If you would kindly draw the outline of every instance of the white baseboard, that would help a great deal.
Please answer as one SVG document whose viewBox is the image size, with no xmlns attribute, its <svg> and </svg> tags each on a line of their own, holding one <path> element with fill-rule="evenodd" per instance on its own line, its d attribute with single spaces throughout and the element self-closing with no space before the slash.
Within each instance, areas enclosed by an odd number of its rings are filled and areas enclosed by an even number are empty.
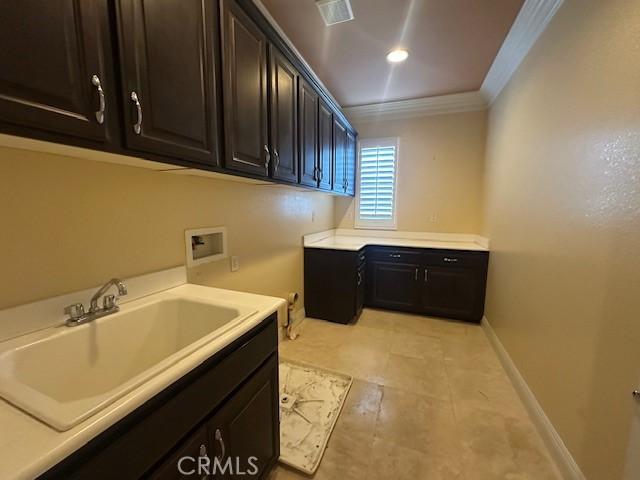
<svg viewBox="0 0 640 480">
<path fill-rule="evenodd" d="M 587 480 L 582 472 L 551 422 L 547 416 L 528 385 L 494 331 L 486 317 L 482 321 L 482 326 L 490 342 L 508 375 L 550 453 L 562 475 L 567 480 Z"/>
</svg>

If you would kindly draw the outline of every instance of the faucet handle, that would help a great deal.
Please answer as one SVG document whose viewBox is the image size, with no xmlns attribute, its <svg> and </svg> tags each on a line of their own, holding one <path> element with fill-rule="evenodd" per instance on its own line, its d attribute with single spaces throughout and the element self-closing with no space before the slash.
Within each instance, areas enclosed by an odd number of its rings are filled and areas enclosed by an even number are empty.
<svg viewBox="0 0 640 480">
<path fill-rule="evenodd" d="M 82 318 L 85 314 L 84 307 L 82 303 L 78 303 L 67 306 L 64 310 L 64 313 L 68 315 L 71 320 L 76 321 Z"/>
<path fill-rule="evenodd" d="M 105 295 L 103 298 L 103 309 L 106 310 L 111 310 L 116 308 L 117 298 L 115 295 L 111 294 L 109 295 Z"/>
</svg>

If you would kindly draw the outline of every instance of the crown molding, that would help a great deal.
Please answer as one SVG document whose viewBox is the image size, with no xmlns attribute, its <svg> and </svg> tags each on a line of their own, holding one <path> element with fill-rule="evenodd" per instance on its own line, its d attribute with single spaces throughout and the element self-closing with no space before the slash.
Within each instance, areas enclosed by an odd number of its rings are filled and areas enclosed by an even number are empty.
<svg viewBox="0 0 640 480">
<path fill-rule="evenodd" d="M 489 105 L 494 102 L 515 72 L 539 37 L 562 4 L 564 0 L 525 0 L 525 1 L 486 76 L 480 90 Z"/>
<path fill-rule="evenodd" d="M 348 118 L 353 121 L 371 121 L 381 119 L 390 120 L 443 114 L 485 110 L 488 106 L 484 97 L 479 91 L 471 92 L 388 102 L 351 107 L 346 107 L 344 111 Z"/>
</svg>

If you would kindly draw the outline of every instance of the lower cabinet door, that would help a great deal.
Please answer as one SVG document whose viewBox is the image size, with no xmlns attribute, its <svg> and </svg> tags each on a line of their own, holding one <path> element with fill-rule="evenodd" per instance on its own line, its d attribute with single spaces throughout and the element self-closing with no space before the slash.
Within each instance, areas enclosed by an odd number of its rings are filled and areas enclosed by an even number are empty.
<svg viewBox="0 0 640 480">
<path fill-rule="evenodd" d="M 369 292 L 368 296 L 370 305 L 377 307 L 412 311 L 418 310 L 420 306 L 419 297 L 419 278 L 421 270 L 420 266 L 416 264 L 408 264 L 379 261 L 371 261 L 369 274 L 370 283 L 368 286 Z"/>
<path fill-rule="evenodd" d="M 252 478 L 265 478 L 279 456 L 279 396 L 277 355 L 274 354 L 242 387 L 211 420 L 207 426 L 212 458 L 212 477 L 216 479 L 227 479 L 243 477 Z"/>
<path fill-rule="evenodd" d="M 149 480 L 175 480 L 188 478 L 197 479 L 204 479 L 208 478 L 208 472 L 207 468 L 210 463 L 209 448 L 206 427 L 202 427 L 192 434 L 180 444 L 174 454 L 167 459 L 148 476 Z"/>
<path fill-rule="evenodd" d="M 425 267 L 423 273 L 422 310 L 431 315 L 477 321 L 477 316 L 482 314 L 478 312 L 480 285 L 480 279 L 476 270 L 464 268 L 438 267 Z"/>
</svg>

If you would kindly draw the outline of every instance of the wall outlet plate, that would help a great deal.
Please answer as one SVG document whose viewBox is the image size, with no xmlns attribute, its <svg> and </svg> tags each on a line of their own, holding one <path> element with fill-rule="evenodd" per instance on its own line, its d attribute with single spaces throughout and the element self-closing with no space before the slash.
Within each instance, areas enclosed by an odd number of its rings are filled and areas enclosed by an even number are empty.
<svg viewBox="0 0 640 480">
<path fill-rule="evenodd" d="M 232 272 L 238 271 L 240 267 L 239 258 L 238 256 L 231 256 L 230 267 Z"/>
</svg>

